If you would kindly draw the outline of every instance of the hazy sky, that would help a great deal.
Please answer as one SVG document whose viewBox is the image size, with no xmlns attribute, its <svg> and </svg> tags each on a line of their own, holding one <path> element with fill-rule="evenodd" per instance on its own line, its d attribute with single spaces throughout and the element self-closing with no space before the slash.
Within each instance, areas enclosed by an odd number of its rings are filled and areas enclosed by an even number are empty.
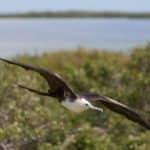
<svg viewBox="0 0 150 150">
<path fill-rule="evenodd" d="M 113 11 L 139 11 L 150 12 L 150 0 L 2 0 L 0 2 L 0 12 L 17 12 L 32 11 L 36 11 L 55 10 L 95 10 L 102 11 L 106 10 Z"/>
</svg>

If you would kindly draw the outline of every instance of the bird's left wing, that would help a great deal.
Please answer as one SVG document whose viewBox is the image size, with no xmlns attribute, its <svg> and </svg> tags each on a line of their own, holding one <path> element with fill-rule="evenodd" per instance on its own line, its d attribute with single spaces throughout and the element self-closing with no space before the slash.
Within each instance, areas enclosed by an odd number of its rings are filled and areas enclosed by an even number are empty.
<svg viewBox="0 0 150 150">
<path fill-rule="evenodd" d="M 57 74 L 45 69 L 37 67 L 22 63 L 15 61 L 4 59 L 5 58 L 0 58 L 0 60 L 10 64 L 16 65 L 25 69 L 26 70 L 30 70 L 38 73 L 47 81 L 50 88 L 54 91 L 58 89 L 60 89 L 64 90 L 70 94 L 70 96 L 75 97 L 76 99 L 76 95 L 64 80 L 58 75 Z"/>
<path fill-rule="evenodd" d="M 130 120 L 132 120 L 132 121 L 137 123 L 147 129 L 150 129 L 150 122 L 147 121 L 134 110 L 126 105 L 119 102 L 115 100 L 105 96 L 103 96 L 99 94 L 87 93 L 83 93 L 85 94 L 80 94 L 78 95 L 84 97 L 89 101 L 99 101 L 101 104 L 110 109 L 110 110 L 120 114 L 124 116 Z"/>
<path fill-rule="evenodd" d="M 31 92 L 35 93 L 39 95 L 46 96 L 50 96 L 50 94 L 46 92 L 41 92 L 41 91 L 30 88 L 27 87 L 20 84 L 17 84 L 17 86 L 23 89 L 25 89 Z"/>
</svg>

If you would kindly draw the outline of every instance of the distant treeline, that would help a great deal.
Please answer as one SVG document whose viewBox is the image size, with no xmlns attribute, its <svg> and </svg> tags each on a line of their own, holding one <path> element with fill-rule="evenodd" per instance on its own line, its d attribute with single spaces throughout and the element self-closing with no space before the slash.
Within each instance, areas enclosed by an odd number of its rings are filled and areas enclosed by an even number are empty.
<svg viewBox="0 0 150 150">
<path fill-rule="evenodd" d="M 18 13 L 12 13 L 4 14 L 0 14 L 0 18 L 150 18 L 150 12 L 144 13 L 140 13 L 122 12 L 96 12 L 80 11 L 61 11 L 57 12 L 48 11 L 44 12 L 34 12 Z"/>
</svg>

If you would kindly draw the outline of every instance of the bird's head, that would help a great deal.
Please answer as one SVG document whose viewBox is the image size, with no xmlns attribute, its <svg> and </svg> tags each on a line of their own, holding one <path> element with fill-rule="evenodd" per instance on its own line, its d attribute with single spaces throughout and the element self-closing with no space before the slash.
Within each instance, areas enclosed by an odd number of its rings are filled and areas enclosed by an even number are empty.
<svg viewBox="0 0 150 150">
<path fill-rule="evenodd" d="M 81 104 L 85 107 L 89 109 L 96 110 L 102 112 L 103 112 L 103 109 L 95 106 L 90 103 L 90 102 L 83 98 L 81 98 Z"/>
</svg>

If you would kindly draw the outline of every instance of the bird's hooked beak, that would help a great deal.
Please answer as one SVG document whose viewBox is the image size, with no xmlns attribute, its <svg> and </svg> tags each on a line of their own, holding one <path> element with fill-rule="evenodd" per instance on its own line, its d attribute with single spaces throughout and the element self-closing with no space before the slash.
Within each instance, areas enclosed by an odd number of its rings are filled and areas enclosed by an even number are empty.
<svg viewBox="0 0 150 150">
<path fill-rule="evenodd" d="M 98 107 L 96 107 L 91 104 L 90 103 L 89 108 L 95 110 L 102 112 L 103 112 L 103 109 Z"/>
</svg>

